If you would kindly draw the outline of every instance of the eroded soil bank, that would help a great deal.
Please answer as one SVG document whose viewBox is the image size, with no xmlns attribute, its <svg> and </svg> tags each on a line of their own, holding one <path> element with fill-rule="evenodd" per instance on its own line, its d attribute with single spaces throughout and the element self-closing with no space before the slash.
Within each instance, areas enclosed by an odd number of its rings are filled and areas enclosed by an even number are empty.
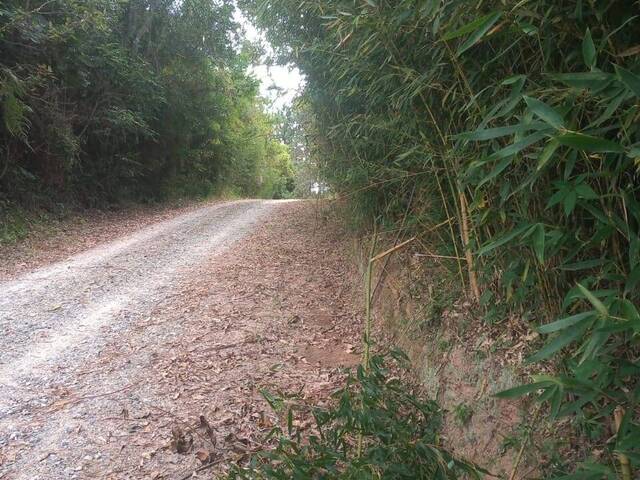
<svg viewBox="0 0 640 480">
<path fill-rule="evenodd" d="M 324 399 L 342 382 L 342 367 L 356 364 L 360 323 L 357 278 L 347 257 L 349 236 L 333 223 L 323 222 L 309 202 L 235 202 L 202 210 L 195 210 L 130 234 L 85 253 L 0 284 L 3 336 L 8 354 L 3 358 L 0 415 L 0 479 L 66 478 L 91 479 L 182 478 L 212 460 L 235 460 L 256 448 L 276 420 L 259 391 L 263 389 L 297 392 L 310 399 Z"/>
</svg>

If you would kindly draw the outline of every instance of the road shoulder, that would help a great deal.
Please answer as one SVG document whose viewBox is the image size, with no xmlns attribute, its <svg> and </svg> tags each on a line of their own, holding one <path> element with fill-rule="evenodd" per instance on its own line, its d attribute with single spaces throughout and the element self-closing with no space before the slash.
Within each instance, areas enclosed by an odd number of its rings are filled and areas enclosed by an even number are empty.
<svg viewBox="0 0 640 480">
<path fill-rule="evenodd" d="M 164 203 L 143 205 L 141 204 L 128 206 L 115 210 L 101 210 L 93 209 L 74 212 L 60 219 L 51 217 L 28 226 L 28 231 L 25 237 L 9 244 L 0 243 L 0 281 L 11 280 L 22 274 L 53 263 L 64 260 L 74 255 L 102 244 L 130 234 L 144 227 L 179 216 L 211 204 L 223 202 L 217 199 L 203 201 L 186 200 Z"/>
</svg>

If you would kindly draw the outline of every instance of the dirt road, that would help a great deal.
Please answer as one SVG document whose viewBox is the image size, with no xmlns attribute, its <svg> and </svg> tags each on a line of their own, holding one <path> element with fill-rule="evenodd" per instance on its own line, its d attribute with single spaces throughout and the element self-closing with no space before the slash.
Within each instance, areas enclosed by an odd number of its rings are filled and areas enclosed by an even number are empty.
<svg viewBox="0 0 640 480">
<path fill-rule="evenodd" d="M 341 378 L 338 367 L 353 365 L 358 359 L 353 346 L 358 321 L 348 280 L 350 274 L 343 257 L 346 236 L 333 228 L 319 226 L 311 205 L 303 202 L 240 201 L 207 206 L 147 227 L 69 258 L 0 284 L 0 479 L 121 478 L 181 478 L 212 461 L 239 459 L 258 446 L 262 435 L 277 421 L 261 399 L 259 389 L 297 389 L 304 395 L 325 396 Z M 193 478 L 211 478 L 209 470 L 194 474 Z"/>
</svg>

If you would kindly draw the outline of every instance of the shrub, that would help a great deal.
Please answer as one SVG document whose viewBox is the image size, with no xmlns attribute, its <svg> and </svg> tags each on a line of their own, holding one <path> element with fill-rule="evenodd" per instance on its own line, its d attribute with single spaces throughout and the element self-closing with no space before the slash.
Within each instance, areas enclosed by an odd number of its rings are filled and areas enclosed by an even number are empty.
<svg viewBox="0 0 640 480">
<path fill-rule="evenodd" d="M 265 392 L 265 397 L 272 406 L 287 418 L 287 430 L 276 428 L 269 434 L 275 441 L 275 447 L 254 455 L 246 467 L 235 466 L 227 477 L 234 480 L 284 479 L 420 479 L 437 480 L 454 479 L 465 473 L 470 478 L 479 478 L 482 472 L 471 464 L 456 458 L 439 444 L 440 411 L 436 403 L 414 394 L 386 367 L 406 364 L 406 357 L 400 352 L 394 352 L 387 356 L 373 356 L 368 371 L 359 366 L 356 374 L 348 377 L 346 385 L 333 395 L 333 405 L 327 408 L 313 407 L 312 412 L 316 427 L 313 433 L 304 433 L 293 425 L 295 407 L 289 402 Z"/>
</svg>

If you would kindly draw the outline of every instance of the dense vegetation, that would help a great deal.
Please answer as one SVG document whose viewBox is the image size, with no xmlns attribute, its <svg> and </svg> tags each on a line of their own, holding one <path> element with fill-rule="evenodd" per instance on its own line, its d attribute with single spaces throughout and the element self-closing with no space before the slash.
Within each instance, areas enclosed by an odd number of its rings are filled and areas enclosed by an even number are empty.
<svg viewBox="0 0 640 480">
<path fill-rule="evenodd" d="M 275 427 L 269 435 L 276 440 L 275 448 L 254 454 L 246 467 L 235 466 L 227 476 L 229 480 L 347 479 L 360 480 L 386 479 L 391 480 L 412 479 L 451 480 L 458 478 L 480 479 L 484 472 L 468 462 L 457 459 L 440 445 L 439 436 L 441 412 L 435 402 L 422 399 L 395 376 L 406 368 L 407 358 L 402 352 L 393 351 L 386 356 L 376 355 L 367 364 L 367 368 L 359 367 L 356 374 L 349 376 L 345 386 L 333 394 L 334 404 L 329 407 L 310 407 L 316 428 L 302 429 L 293 423 L 302 419 L 310 406 L 294 396 L 275 396 L 268 392 L 262 392 L 270 405 L 287 420 L 287 430 Z"/>
<path fill-rule="evenodd" d="M 532 343 L 528 362 L 553 362 L 555 374 L 534 377 L 532 384 L 506 392 L 502 396 L 535 395 L 551 418 L 566 417 L 593 442 L 599 458 L 585 458 L 574 478 L 631 478 L 631 469 L 640 468 L 640 372 L 638 340 L 640 332 L 640 59 L 638 3 L 628 0 L 435 1 L 431 0 L 247 0 L 243 3 L 256 22 L 265 28 L 282 61 L 297 63 L 308 80 L 303 103 L 314 117 L 312 148 L 335 192 L 347 194 L 356 215 L 370 224 L 377 217 L 387 231 L 402 226 L 415 232 L 436 253 L 453 257 L 452 268 L 470 296 L 485 307 L 487 323 L 516 315 L 524 325 L 539 332 L 544 343 Z"/>
<path fill-rule="evenodd" d="M 206 195 L 223 188 L 244 195 L 273 197 L 288 194 L 292 174 L 288 151 L 276 137 L 276 119 L 266 113 L 258 92 L 258 81 L 247 74 L 247 68 L 259 52 L 243 40 L 233 19 L 233 2 L 226 0 L 7 0 L 0 7 L 0 209 L 16 206 L 36 207 L 62 201 L 91 206 L 127 200 L 161 199 L 171 195 Z"/>
</svg>

